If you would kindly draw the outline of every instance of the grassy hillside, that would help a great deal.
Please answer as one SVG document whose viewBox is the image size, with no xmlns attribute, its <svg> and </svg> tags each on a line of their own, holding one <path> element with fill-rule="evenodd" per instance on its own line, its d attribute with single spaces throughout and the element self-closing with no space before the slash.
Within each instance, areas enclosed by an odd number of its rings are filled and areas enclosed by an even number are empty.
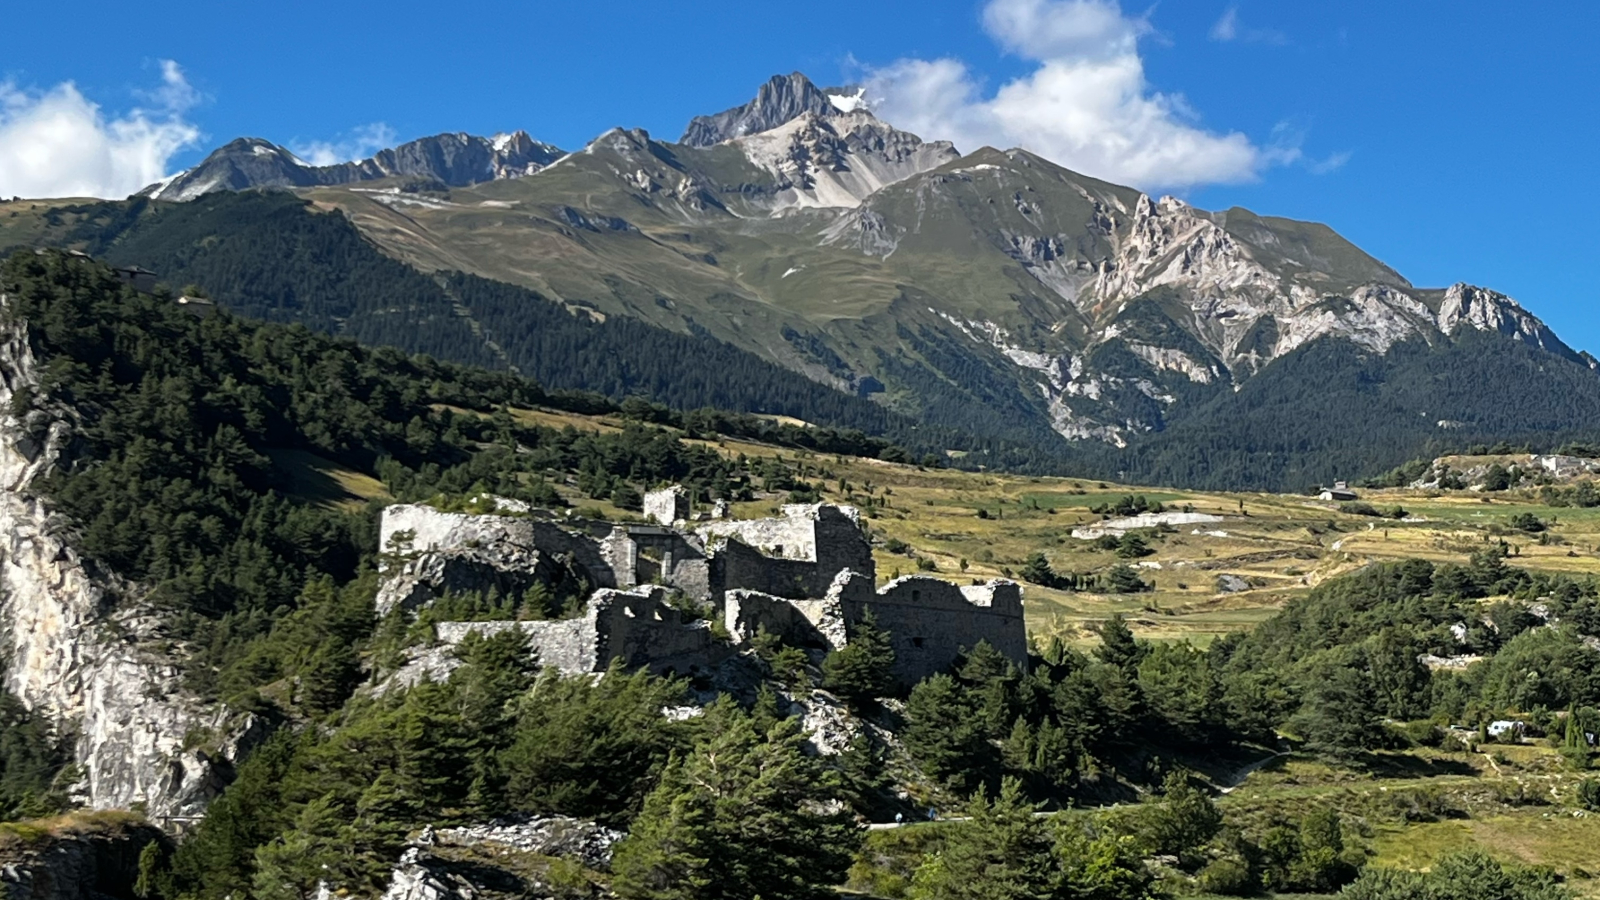
<svg viewBox="0 0 1600 900">
<path fill-rule="evenodd" d="M 579 389 L 619 398 L 638 394 L 683 410 L 703 407 L 781 415 L 888 437 L 920 454 L 956 448 L 982 451 L 989 464 L 1043 469 L 1058 464 L 1066 448 L 1043 426 L 944 416 L 920 423 L 859 395 L 869 387 L 840 380 L 835 359 L 814 360 L 797 372 L 728 343 L 703 327 L 665 331 L 647 317 L 622 316 L 588 301 L 558 302 L 534 290 L 460 273 L 425 274 L 380 252 L 342 214 L 325 214 L 286 193 L 251 193 L 211 195 L 189 203 L 104 202 L 48 209 L 21 204 L 13 220 L 0 205 L 0 249 L 38 244 L 73 247 L 124 265 L 140 265 L 158 272 L 174 289 L 195 284 L 236 314 L 304 324 L 312 329 L 455 362 L 518 372 L 551 389 Z M 673 305 L 664 299 L 647 303 L 659 313 Z M 804 346 L 807 336 L 795 330 L 793 342 Z"/>
<path fill-rule="evenodd" d="M 880 580 L 919 571 L 919 559 L 931 562 L 937 575 L 956 578 L 1019 577 L 1030 555 L 1042 551 L 1056 572 L 1104 573 L 1121 560 L 1115 552 L 1071 536 L 1074 529 L 1095 526 L 1106 518 L 1091 509 L 1134 495 L 1170 508 L 1217 516 L 1221 521 L 1143 530 L 1153 554 L 1127 560 L 1155 590 L 1133 594 L 1069 591 L 1027 585 L 1029 629 L 1042 639 L 1055 634 L 1079 644 L 1094 643 L 1091 627 L 1121 612 L 1141 638 L 1208 643 L 1219 635 L 1250 628 L 1323 581 L 1377 561 L 1418 558 L 1465 564 L 1473 554 L 1506 540 L 1513 565 L 1538 571 L 1600 577 L 1600 509 L 1554 508 L 1541 503 L 1536 488 L 1491 494 L 1464 491 L 1362 490 L 1360 501 L 1386 516 L 1341 511 L 1341 504 L 1294 494 L 1189 491 L 1074 478 L 1028 476 L 931 468 L 796 450 L 735 440 L 698 442 L 729 458 L 773 457 L 807 474 L 825 500 L 866 507 Z M 530 423 L 598 432 L 619 429 L 626 421 L 615 417 L 577 415 L 553 410 L 517 409 L 513 414 Z M 733 505 L 737 516 L 774 515 L 782 494 Z M 627 511 L 587 498 L 572 484 L 557 487 L 571 503 L 626 517 Z M 1549 526 L 1538 534 L 1518 530 L 1512 520 L 1528 514 Z M 1217 585 L 1224 575 L 1243 579 L 1242 589 L 1224 593 Z M 1392 518 L 1396 506 L 1405 510 L 1404 519 Z"/>
</svg>

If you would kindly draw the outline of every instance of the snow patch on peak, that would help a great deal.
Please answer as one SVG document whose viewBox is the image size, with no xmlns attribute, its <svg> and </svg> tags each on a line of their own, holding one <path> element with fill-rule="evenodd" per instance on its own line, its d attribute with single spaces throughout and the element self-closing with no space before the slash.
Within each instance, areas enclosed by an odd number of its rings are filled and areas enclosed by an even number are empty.
<svg viewBox="0 0 1600 900">
<path fill-rule="evenodd" d="M 865 97 L 865 87 L 860 87 L 854 95 L 840 94 L 828 94 L 827 99 L 834 108 L 844 113 L 848 113 L 867 109 L 867 103 Z"/>
</svg>

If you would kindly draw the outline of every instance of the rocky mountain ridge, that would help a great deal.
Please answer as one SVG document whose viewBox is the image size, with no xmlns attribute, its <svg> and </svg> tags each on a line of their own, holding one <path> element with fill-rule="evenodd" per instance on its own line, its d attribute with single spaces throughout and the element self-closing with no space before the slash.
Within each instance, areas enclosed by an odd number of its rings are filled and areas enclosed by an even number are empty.
<svg viewBox="0 0 1600 900">
<path fill-rule="evenodd" d="M 748 102 L 713 115 L 694 117 L 678 142 L 693 147 L 706 147 L 729 140 L 771 130 L 803 116 L 827 117 L 860 109 L 863 105 L 862 90 L 849 88 L 820 89 L 799 71 L 786 76 L 775 75 L 760 87 L 755 98 Z"/>
<path fill-rule="evenodd" d="M 382 151 L 367 159 L 322 166 L 306 163 L 287 149 L 259 138 L 239 138 L 221 147 L 195 167 L 144 189 L 140 194 L 155 199 L 178 201 L 190 200 L 216 190 L 242 190 L 261 187 L 286 188 L 349 184 L 406 175 L 435 181 L 447 186 L 464 186 L 490 180 L 521 177 L 535 173 L 561 157 L 562 150 L 532 139 L 525 130 L 485 138 L 463 133 L 448 133 L 416 140 Z"/>
<path fill-rule="evenodd" d="M 723 340 L 843 390 L 872 395 L 898 411 L 952 427 L 1034 442 L 1090 442 L 1118 449 L 1158 436 L 1321 341 L 1333 341 L 1350 353 L 1383 357 L 1412 342 L 1440 352 L 1470 332 L 1523 344 L 1593 373 L 1594 360 L 1569 348 L 1530 312 L 1501 292 L 1466 284 L 1424 290 L 1324 226 L 1233 209 L 1213 212 L 1072 172 L 1023 149 L 978 148 L 963 156 L 949 143 L 923 140 L 876 118 L 858 91 L 821 88 L 795 72 L 772 78 L 744 105 L 693 120 L 678 144 L 658 141 L 642 130 L 612 129 L 581 149 L 522 176 L 377 194 L 328 180 L 287 185 L 322 205 L 340 208 L 382 250 L 425 271 L 463 270 L 526 287 L 558 302 Z M 233 183 L 189 174 L 151 196 L 184 196 Z M 1417 410 L 1431 421 L 1471 421 L 1472 410 Z"/>
</svg>

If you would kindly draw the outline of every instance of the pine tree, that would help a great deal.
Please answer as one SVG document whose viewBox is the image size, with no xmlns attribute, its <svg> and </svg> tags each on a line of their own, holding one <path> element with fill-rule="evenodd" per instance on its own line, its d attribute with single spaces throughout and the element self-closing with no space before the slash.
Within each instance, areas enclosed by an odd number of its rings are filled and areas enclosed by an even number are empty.
<svg viewBox="0 0 1600 900">
<path fill-rule="evenodd" d="M 1043 551 L 1035 551 L 1027 559 L 1019 574 L 1021 578 L 1027 582 L 1047 587 L 1058 587 L 1058 579 Z"/>
<path fill-rule="evenodd" d="M 874 615 L 869 607 L 851 630 L 848 643 L 825 657 L 822 667 L 824 689 L 834 692 L 853 705 L 859 705 L 890 693 L 894 687 L 893 669 L 895 656 L 888 632 L 877 627 Z"/>
<path fill-rule="evenodd" d="M 612 863 L 615 892 L 628 900 L 697 900 L 711 883 L 710 854 L 716 850 L 709 826 L 710 812 L 705 797 L 697 793 L 685 779 L 682 762 L 674 757 L 667 766 L 658 785 L 646 798 L 643 810 L 633 823 L 627 838 L 616 847 Z"/>
<path fill-rule="evenodd" d="M 1095 656 L 1101 661 L 1115 666 L 1132 675 L 1147 652 L 1146 648 L 1138 643 L 1127 623 L 1126 618 L 1120 613 L 1116 613 L 1111 618 L 1100 624 L 1096 630 L 1101 641 L 1100 646 L 1095 649 Z"/>
<path fill-rule="evenodd" d="M 965 696 L 951 676 L 939 674 L 920 682 L 912 691 L 906 705 L 906 724 L 902 739 L 910 755 L 927 774 L 936 779 L 952 778 L 964 790 L 970 790 L 988 764 L 993 751 Z"/>
<path fill-rule="evenodd" d="M 999 794 L 992 802 L 981 791 L 974 795 L 966 810 L 968 820 L 951 827 L 940 853 L 921 866 L 914 877 L 910 895 L 915 900 L 1047 900 L 1056 894 L 1059 879 L 1050 833 L 1045 821 L 1034 815 L 1036 807 L 1025 799 L 1019 779 L 1003 778 Z"/>
<path fill-rule="evenodd" d="M 673 900 L 692 897 L 704 900 L 743 900 L 756 896 L 771 900 L 819 900 L 833 896 L 833 886 L 842 881 L 861 836 L 846 811 L 826 812 L 826 803 L 838 794 L 838 777 L 804 752 L 805 737 L 797 719 L 783 719 L 764 734 L 757 732 L 750 717 L 725 698 L 708 708 L 703 724 L 704 738 L 669 778 L 664 777 L 651 795 L 613 863 L 616 892 L 627 900 Z"/>
<path fill-rule="evenodd" d="M 1142 831 L 1152 853 L 1177 855 L 1186 859 L 1193 859 L 1204 844 L 1217 834 L 1222 824 L 1222 816 L 1209 796 L 1191 782 L 1188 772 L 1180 770 L 1169 774 L 1164 781 L 1162 801 L 1144 810 Z"/>
</svg>

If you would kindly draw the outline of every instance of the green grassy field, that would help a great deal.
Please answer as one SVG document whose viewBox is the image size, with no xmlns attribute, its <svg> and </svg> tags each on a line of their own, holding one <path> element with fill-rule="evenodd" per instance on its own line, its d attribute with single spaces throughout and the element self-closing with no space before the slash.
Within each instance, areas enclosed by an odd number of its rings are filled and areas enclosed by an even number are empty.
<svg viewBox="0 0 1600 900">
<path fill-rule="evenodd" d="M 1550 867 L 1567 879 L 1575 894 L 1600 896 L 1600 817 L 1577 807 L 1572 794 L 1584 773 L 1571 771 L 1543 740 L 1514 745 L 1485 745 L 1480 753 L 1445 753 L 1422 749 L 1382 755 L 1388 763 L 1361 773 L 1294 758 L 1250 775 L 1241 786 L 1218 801 L 1229 817 L 1239 819 L 1288 813 L 1313 801 L 1337 806 L 1369 852 L 1372 864 L 1425 870 L 1443 854 L 1476 849 L 1504 862 Z"/>
<path fill-rule="evenodd" d="M 361 509 L 369 500 L 389 498 L 384 485 L 372 476 L 344 467 L 332 461 L 306 451 L 279 449 L 269 453 L 273 463 L 288 479 L 288 490 L 293 496 L 310 503 L 348 510 Z"/>
</svg>

